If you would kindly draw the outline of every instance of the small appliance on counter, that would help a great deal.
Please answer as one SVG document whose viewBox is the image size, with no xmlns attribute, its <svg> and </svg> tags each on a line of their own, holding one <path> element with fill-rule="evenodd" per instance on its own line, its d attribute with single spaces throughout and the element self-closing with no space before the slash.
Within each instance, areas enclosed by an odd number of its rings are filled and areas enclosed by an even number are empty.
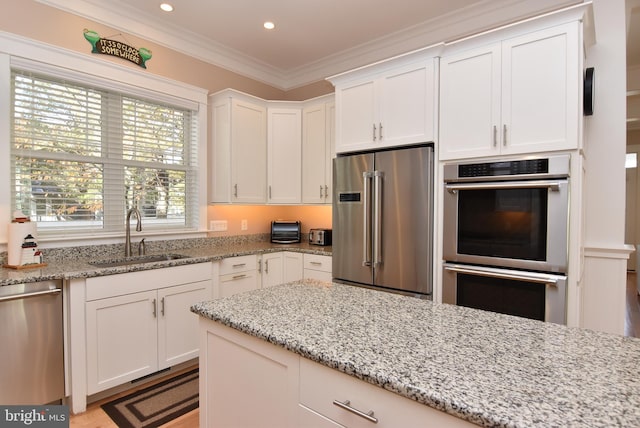
<svg viewBox="0 0 640 428">
<path fill-rule="evenodd" d="M 314 245 L 324 246 L 328 246 L 332 245 L 332 229 L 319 229 L 310 229 L 309 236 L 309 244 Z"/>
<path fill-rule="evenodd" d="M 287 244 L 292 243 L 301 243 L 301 222 L 299 221 L 276 220 L 271 222 L 271 243 L 278 243 Z"/>
</svg>

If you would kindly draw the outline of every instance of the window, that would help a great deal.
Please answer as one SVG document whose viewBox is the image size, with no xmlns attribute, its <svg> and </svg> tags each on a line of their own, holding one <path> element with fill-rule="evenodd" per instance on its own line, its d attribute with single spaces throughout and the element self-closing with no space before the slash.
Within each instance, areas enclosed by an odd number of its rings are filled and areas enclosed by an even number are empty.
<svg viewBox="0 0 640 428">
<path fill-rule="evenodd" d="M 52 77 L 12 69 L 11 155 L 12 209 L 22 212 L 38 223 L 39 233 L 56 235 L 72 233 L 111 233 L 124 231 L 126 210 L 136 206 L 141 212 L 145 229 L 197 229 L 197 112 L 188 109 Z"/>
</svg>

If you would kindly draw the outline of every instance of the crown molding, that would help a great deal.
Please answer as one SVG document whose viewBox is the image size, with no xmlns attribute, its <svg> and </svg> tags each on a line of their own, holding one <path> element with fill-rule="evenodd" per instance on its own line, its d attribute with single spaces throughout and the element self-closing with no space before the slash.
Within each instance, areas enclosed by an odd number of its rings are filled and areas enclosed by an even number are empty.
<svg viewBox="0 0 640 428">
<path fill-rule="evenodd" d="M 535 2 L 528 0 L 484 0 L 467 7 L 391 34 L 331 55 L 292 70 L 279 69 L 212 40 L 197 35 L 189 30 L 172 26 L 148 16 L 145 20 L 136 19 L 135 8 L 120 2 L 101 2 L 89 0 L 35 0 L 41 3 L 97 22 L 132 35 L 184 53 L 195 58 L 286 91 L 322 80 L 329 76 L 441 42 L 446 42 L 535 15 L 582 2 L 578 0 L 539 0 Z M 117 12 L 106 4 L 117 4 Z"/>
</svg>

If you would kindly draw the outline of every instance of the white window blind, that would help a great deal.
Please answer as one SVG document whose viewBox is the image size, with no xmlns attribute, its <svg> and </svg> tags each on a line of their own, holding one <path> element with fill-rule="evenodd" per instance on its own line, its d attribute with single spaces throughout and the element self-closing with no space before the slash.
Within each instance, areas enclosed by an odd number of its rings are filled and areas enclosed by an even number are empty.
<svg viewBox="0 0 640 428">
<path fill-rule="evenodd" d="M 197 229 L 197 112 L 150 100 L 20 70 L 12 70 L 12 103 L 11 148 L 12 208 L 22 212 L 38 223 L 39 233 L 55 235 L 73 233 L 116 233 L 124 230 L 126 210 L 137 206 L 143 217 L 143 227 L 148 230 Z"/>
</svg>

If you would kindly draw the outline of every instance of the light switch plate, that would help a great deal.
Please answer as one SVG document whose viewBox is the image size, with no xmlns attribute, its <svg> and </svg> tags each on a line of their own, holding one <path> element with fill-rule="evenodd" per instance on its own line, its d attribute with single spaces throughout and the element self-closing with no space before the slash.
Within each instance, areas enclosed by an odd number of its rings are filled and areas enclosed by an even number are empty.
<svg viewBox="0 0 640 428">
<path fill-rule="evenodd" d="M 243 231 L 248 229 L 248 221 L 245 219 L 244 218 L 241 222 L 241 230 L 243 230 Z"/>
<path fill-rule="evenodd" d="M 225 220 L 216 220 L 210 222 L 210 230 L 215 231 L 226 231 L 227 229 L 227 221 Z"/>
</svg>

